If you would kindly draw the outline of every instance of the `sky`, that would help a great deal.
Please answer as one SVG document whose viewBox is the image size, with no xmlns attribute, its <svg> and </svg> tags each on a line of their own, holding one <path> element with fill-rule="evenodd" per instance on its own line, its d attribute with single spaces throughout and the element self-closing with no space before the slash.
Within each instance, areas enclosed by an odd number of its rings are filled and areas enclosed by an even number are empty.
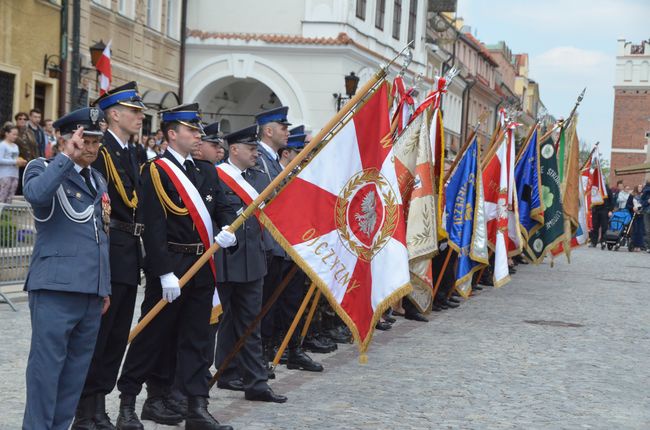
<svg viewBox="0 0 650 430">
<path fill-rule="evenodd" d="M 613 114 L 617 39 L 622 38 L 637 44 L 650 38 L 650 0 L 458 0 L 457 16 L 465 19 L 465 25 L 471 26 L 473 34 L 486 44 L 493 44 L 503 39 L 514 53 L 529 53 L 529 77 L 539 82 L 541 99 L 550 113 L 556 117 L 567 116 L 572 108 L 580 91 L 587 86 L 585 97 L 579 109 L 578 132 L 580 139 L 592 144 L 599 141 L 601 155 L 610 160 Z"/>
</svg>

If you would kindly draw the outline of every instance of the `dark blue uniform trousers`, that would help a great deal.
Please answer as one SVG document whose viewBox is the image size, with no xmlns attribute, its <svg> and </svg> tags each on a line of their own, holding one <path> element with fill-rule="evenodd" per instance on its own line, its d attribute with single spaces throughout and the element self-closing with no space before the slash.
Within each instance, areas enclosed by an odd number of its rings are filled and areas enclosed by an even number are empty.
<svg viewBox="0 0 650 430">
<path fill-rule="evenodd" d="M 42 430 L 46 429 L 59 430 L 68 429 L 73 419 L 93 353 L 100 324 L 103 298 L 90 294 L 44 290 L 29 291 L 29 302 L 32 330 L 31 345 L 26 374 L 26 401 L 23 425 L 24 430 Z"/>
</svg>

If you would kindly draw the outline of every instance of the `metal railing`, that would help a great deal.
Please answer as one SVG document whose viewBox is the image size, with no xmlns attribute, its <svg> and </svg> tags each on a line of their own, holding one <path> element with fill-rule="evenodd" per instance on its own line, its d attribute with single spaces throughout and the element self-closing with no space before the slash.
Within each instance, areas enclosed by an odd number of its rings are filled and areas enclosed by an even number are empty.
<svg viewBox="0 0 650 430">
<path fill-rule="evenodd" d="M 25 282 L 36 236 L 36 231 L 29 204 L 16 198 L 12 204 L 0 204 L 0 285 L 19 284 Z"/>
</svg>

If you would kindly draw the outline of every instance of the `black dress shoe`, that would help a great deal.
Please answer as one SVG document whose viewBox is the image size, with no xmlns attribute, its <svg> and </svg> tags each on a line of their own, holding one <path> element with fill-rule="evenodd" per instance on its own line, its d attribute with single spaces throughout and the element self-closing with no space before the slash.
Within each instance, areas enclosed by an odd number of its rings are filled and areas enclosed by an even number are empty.
<svg viewBox="0 0 650 430">
<path fill-rule="evenodd" d="M 94 419 L 95 425 L 96 430 L 115 430 L 116 428 L 110 420 L 110 418 L 106 412 L 105 401 L 105 396 L 100 394 L 96 396 Z"/>
<path fill-rule="evenodd" d="M 434 303 L 432 306 L 432 311 L 435 312 L 441 312 L 443 309 L 438 306 L 438 305 Z"/>
<path fill-rule="evenodd" d="M 445 300 L 445 304 L 450 308 L 454 309 L 459 307 L 460 306 L 459 303 L 454 302 L 447 300 Z"/>
<path fill-rule="evenodd" d="M 410 320 L 421 322 L 426 322 L 430 321 L 421 313 L 419 312 L 416 312 L 412 313 L 408 313 L 405 315 L 405 319 Z"/>
<path fill-rule="evenodd" d="M 378 321 L 375 327 L 377 330 L 384 331 L 390 330 L 392 327 L 392 325 L 384 321 Z"/>
<path fill-rule="evenodd" d="M 454 296 L 452 296 L 448 298 L 448 302 L 459 303 L 461 303 L 461 300 L 458 298 Z"/>
<path fill-rule="evenodd" d="M 185 430 L 233 430 L 232 426 L 222 425 L 207 411 L 208 401 L 206 397 L 190 397 L 188 400 L 188 410 L 187 417 L 185 421 Z"/>
<path fill-rule="evenodd" d="M 119 414 L 116 423 L 117 430 L 144 430 L 144 426 L 140 421 L 135 411 L 135 404 L 136 396 L 132 395 L 121 394 L 120 399 L 121 399 L 120 403 Z"/>
<path fill-rule="evenodd" d="M 285 403 L 287 400 L 287 396 L 279 395 L 273 392 L 273 391 L 270 387 L 262 392 L 253 394 L 245 393 L 245 400 L 256 401 L 268 402 L 277 403 Z"/>
<path fill-rule="evenodd" d="M 350 337 L 349 337 L 344 333 L 340 331 L 335 329 L 332 329 L 327 332 L 327 336 L 331 339 L 336 343 L 340 343 L 344 344 L 346 343 L 350 343 Z"/>
<path fill-rule="evenodd" d="M 440 308 L 441 310 L 445 310 L 449 308 L 447 305 L 446 300 L 434 300 L 434 306 L 436 306 Z"/>
<path fill-rule="evenodd" d="M 95 430 L 94 415 L 96 407 L 95 402 L 95 396 L 90 395 L 80 399 L 75 412 L 74 422 L 72 424 L 71 430 Z"/>
<path fill-rule="evenodd" d="M 309 337 L 305 338 L 302 345 L 305 350 L 316 353 L 328 353 L 332 352 L 337 349 L 336 343 L 329 341 L 332 343 L 327 344 L 322 341 L 320 337 Z"/>
<path fill-rule="evenodd" d="M 148 420 L 153 421 L 159 424 L 169 425 L 171 426 L 176 425 L 183 421 L 184 417 L 168 407 L 164 400 L 164 397 L 160 396 L 148 397 L 145 401 L 140 415 L 142 420 Z"/>
<path fill-rule="evenodd" d="M 480 285 L 478 284 L 472 287 L 473 290 L 482 291 L 483 289 L 484 288 Z"/>
<path fill-rule="evenodd" d="M 287 369 L 296 369 L 308 371 L 313 372 L 323 372 L 323 366 L 313 360 L 300 348 L 296 348 L 289 351 L 288 355 L 287 364 Z"/>
<path fill-rule="evenodd" d="M 217 383 L 217 387 L 221 389 L 231 390 L 232 391 L 244 391 L 244 387 L 243 382 L 241 379 L 232 379 L 234 380 L 227 381 L 223 381 L 219 380 Z"/>
</svg>

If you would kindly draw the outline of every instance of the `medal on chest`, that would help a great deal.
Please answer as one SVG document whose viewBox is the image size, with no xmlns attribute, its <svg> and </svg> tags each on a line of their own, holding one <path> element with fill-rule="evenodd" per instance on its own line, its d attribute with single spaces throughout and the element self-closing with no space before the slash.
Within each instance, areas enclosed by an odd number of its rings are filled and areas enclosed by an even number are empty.
<svg viewBox="0 0 650 430">
<path fill-rule="evenodd" d="M 102 219 L 104 230 L 107 234 L 109 233 L 110 221 L 111 208 L 110 203 L 110 199 L 107 192 L 103 192 L 101 200 L 102 210 Z"/>
</svg>

